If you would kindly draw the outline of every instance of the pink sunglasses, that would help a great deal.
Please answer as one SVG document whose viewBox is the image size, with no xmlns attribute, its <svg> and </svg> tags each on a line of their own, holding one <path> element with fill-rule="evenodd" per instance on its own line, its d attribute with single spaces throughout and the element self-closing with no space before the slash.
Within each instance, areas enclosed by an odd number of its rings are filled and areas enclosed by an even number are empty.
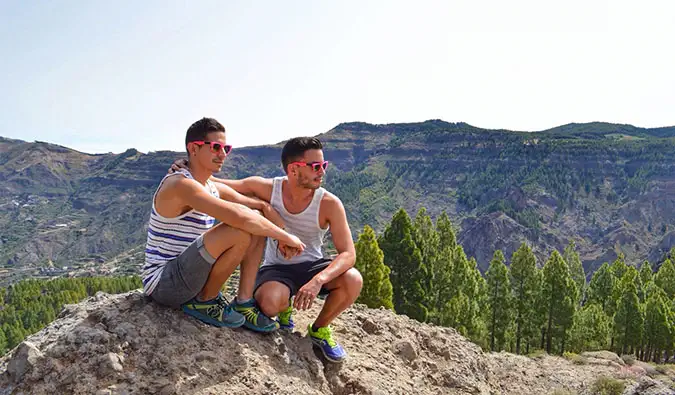
<svg viewBox="0 0 675 395">
<path fill-rule="evenodd" d="M 296 165 L 304 167 L 305 166 L 309 166 L 311 167 L 313 171 L 317 172 L 320 170 L 319 169 L 323 168 L 324 172 L 326 170 L 329 162 L 328 161 L 325 161 L 321 162 L 309 162 L 311 163 L 305 162 L 292 162 L 291 165 Z"/>
<path fill-rule="evenodd" d="M 201 146 L 205 144 L 209 144 L 210 148 L 213 153 L 218 153 L 222 150 L 224 151 L 227 156 L 230 153 L 232 149 L 232 145 L 223 144 L 219 142 L 209 141 L 192 141 L 192 143 L 197 144 L 195 145 Z"/>
</svg>

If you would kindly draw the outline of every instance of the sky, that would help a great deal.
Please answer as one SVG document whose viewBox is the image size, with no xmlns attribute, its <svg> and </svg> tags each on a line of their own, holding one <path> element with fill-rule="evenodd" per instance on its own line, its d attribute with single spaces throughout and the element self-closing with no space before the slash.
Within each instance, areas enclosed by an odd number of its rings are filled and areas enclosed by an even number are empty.
<svg viewBox="0 0 675 395">
<path fill-rule="evenodd" d="M 521 0 L 373 1 L 141 1 L 63 0 L 56 2 L 7 0 L 0 3 L 0 136 L 30 141 L 47 141 L 91 153 L 120 152 L 132 147 L 144 152 L 163 150 L 183 151 L 186 128 L 203 116 L 217 118 L 227 129 L 228 142 L 236 147 L 276 143 L 295 136 L 314 135 L 328 131 L 340 123 L 358 121 L 379 124 L 442 119 L 449 122 L 465 122 L 479 127 L 531 131 L 542 130 L 568 123 L 600 121 L 648 127 L 675 126 L 675 6 L 666 1 L 527 1 Z"/>
</svg>

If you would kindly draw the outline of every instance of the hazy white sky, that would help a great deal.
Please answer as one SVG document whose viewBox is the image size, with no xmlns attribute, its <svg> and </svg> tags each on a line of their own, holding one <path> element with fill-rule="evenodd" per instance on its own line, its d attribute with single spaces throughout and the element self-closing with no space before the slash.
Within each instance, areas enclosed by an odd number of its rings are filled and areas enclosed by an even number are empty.
<svg viewBox="0 0 675 395">
<path fill-rule="evenodd" d="M 646 127 L 675 125 L 675 6 L 666 1 L 547 1 L 543 0 L 351 1 L 83 1 L 9 1 L 0 2 L 0 136 L 57 143 L 87 152 L 120 152 L 132 146 L 144 152 L 166 149 L 181 151 L 187 126 L 203 116 L 215 117 L 227 127 L 229 142 L 237 147 L 277 142 L 293 136 L 323 133 L 341 122 L 358 121 L 373 123 L 413 122 L 439 118 L 451 122 L 464 121 L 479 127 L 521 130 L 540 130 L 571 122 L 605 121 Z"/>
</svg>

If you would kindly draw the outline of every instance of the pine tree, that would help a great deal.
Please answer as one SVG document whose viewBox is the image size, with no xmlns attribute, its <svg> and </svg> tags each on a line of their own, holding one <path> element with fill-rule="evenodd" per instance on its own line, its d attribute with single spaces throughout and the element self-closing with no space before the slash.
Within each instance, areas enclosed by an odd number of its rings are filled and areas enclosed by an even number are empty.
<svg viewBox="0 0 675 395">
<path fill-rule="evenodd" d="M 404 209 L 399 209 L 385 230 L 384 235 L 380 238 L 379 243 L 384 254 L 385 263 L 391 270 L 390 277 L 393 289 L 393 299 L 394 307 L 397 313 L 406 315 L 421 322 L 425 322 L 428 317 L 428 311 L 426 305 L 426 296 L 422 285 L 427 276 L 427 271 L 422 262 L 422 255 L 413 238 L 414 230 L 410 217 Z"/>
<path fill-rule="evenodd" d="M 417 213 L 413 224 L 414 228 L 413 239 L 416 245 L 419 249 L 422 257 L 422 264 L 425 269 L 427 275 L 423 278 L 421 284 L 426 298 L 424 305 L 428 308 L 434 322 L 439 322 L 437 317 L 441 314 L 434 309 L 436 300 L 436 296 L 438 293 L 438 288 L 434 274 L 438 271 L 436 267 L 438 261 L 440 240 L 433 223 L 425 208 L 421 207 Z"/>
<path fill-rule="evenodd" d="M 570 349 L 575 352 L 601 350 L 607 349 L 612 326 L 611 320 L 597 303 L 593 303 L 584 306 L 575 314 L 573 326 L 570 335 Z"/>
<path fill-rule="evenodd" d="M 434 312 L 433 323 L 439 324 L 444 306 L 444 304 L 453 296 L 452 283 L 452 275 L 454 263 L 454 252 L 457 246 L 456 237 L 449 218 L 444 211 L 436 221 L 436 229 L 439 239 L 438 250 L 436 259 L 431 268 L 433 271 L 432 276 L 434 280 L 433 285 L 433 303 L 431 307 Z"/>
<path fill-rule="evenodd" d="M 672 327 L 671 318 L 673 314 L 667 295 L 663 290 L 651 281 L 648 286 L 645 313 L 644 336 L 646 348 L 643 358 L 645 360 L 653 360 L 658 363 L 660 362 L 661 351 L 666 350 L 672 335 Z"/>
<path fill-rule="evenodd" d="M 505 341 L 506 334 L 512 319 L 511 291 L 511 287 L 508 269 L 505 263 L 505 259 L 501 250 L 496 250 L 486 273 L 488 308 L 489 310 L 489 320 L 490 348 L 493 352 L 503 349 Z"/>
<path fill-rule="evenodd" d="M 516 353 L 521 353 L 521 339 L 531 340 L 539 332 L 540 324 L 537 319 L 537 302 L 539 298 L 541 283 L 541 275 L 536 266 L 536 257 L 530 248 L 524 242 L 517 251 L 513 253 L 510 268 L 511 283 L 514 302 Z"/>
<path fill-rule="evenodd" d="M 391 221 L 386 227 L 383 236 L 379 239 L 379 244 L 384 254 L 384 258 L 385 264 L 391 269 L 390 278 L 393 289 L 393 301 L 394 307 L 397 312 L 401 313 L 405 302 L 405 297 L 404 293 L 405 289 L 404 284 L 409 276 L 415 269 L 420 269 L 411 266 L 412 253 L 408 250 L 414 250 L 416 246 L 410 246 L 405 241 L 407 235 L 409 239 L 413 231 L 413 227 L 410 218 L 405 210 L 401 207 L 394 215 Z"/>
<path fill-rule="evenodd" d="M 393 309 L 392 294 L 392 286 L 389 278 L 390 270 L 384 263 L 384 255 L 377 243 L 375 232 L 370 226 L 365 225 L 364 230 L 359 237 L 355 245 L 356 251 L 356 261 L 355 266 L 361 273 L 363 277 L 363 287 L 360 295 L 357 301 L 363 303 L 372 308 L 384 307 L 389 309 Z"/>
<path fill-rule="evenodd" d="M 583 266 L 578 253 L 576 251 L 576 246 L 573 240 L 570 240 L 569 245 L 565 248 L 563 257 L 569 268 L 571 277 L 577 286 L 579 299 L 576 304 L 578 304 L 583 301 L 586 289 L 586 278 Z"/>
<path fill-rule="evenodd" d="M 561 355 L 564 351 L 565 341 L 568 329 L 572 326 L 577 297 L 577 287 L 570 275 L 569 268 L 557 250 L 554 250 L 551 256 L 545 265 L 543 271 L 544 280 L 543 285 L 543 300 L 547 309 L 546 346 L 547 353 L 551 353 L 554 335 L 560 336 L 561 344 Z"/>
<path fill-rule="evenodd" d="M 641 265 L 639 273 L 642 285 L 642 289 L 641 289 L 639 294 L 640 302 L 644 303 L 648 297 L 648 293 L 649 285 L 653 280 L 653 270 L 650 263 L 648 261 L 644 261 Z"/>
<path fill-rule="evenodd" d="M 437 219 L 436 225 L 436 229 L 439 236 L 439 242 L 442 249 L 447 247 L 454 251 L 457 245 L 456 235 L 452 227 L 451 221 L 444 210 Z"/>
<path fill-rule="evenodd" d="M 628 267 L 619 283 L 621 291 L 621 295 L 614 320 L 617 340 L 621 342 L 621 347 L 620 352 L 624 353 L 630 348 L 631 350 L 639 345 L 643 330 L 644 321 L 637 294 L 636 277 L 639 277 L 637 270 L 633 267 Z"/>
<path fill-rule="evenodd" d="M 7 348 L 7 340 L 4 332 L 2 328 L 0 326 L 0 356 L 4 354 Z"/>
<path fill-rule="evenodd" d="M 671 300 L 675 298 L 675 265 L 670 259 L 666 259 L 661 266 L 654 277 L 654 282 L 665 291 L 668 296 Z"/>
<path fill-rule="evenodd" d="M 603 263 L 599 269 L 592 276 L 588 291 L 588 303 L 596 303 L 600 305 L 603 310 L 609 317 L 613 317 L 615 310 L 615 303 L 613 297 L 613 292 L 616 280 L 615 279 L 608 263 Z"/>
</svg>

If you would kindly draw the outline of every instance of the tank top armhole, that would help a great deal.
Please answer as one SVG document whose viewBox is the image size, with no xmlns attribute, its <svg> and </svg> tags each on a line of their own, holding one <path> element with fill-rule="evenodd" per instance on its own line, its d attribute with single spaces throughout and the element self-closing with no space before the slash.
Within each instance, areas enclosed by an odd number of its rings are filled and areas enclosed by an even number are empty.
<svg viewBox="0 0 675 395">
<path fill-rule="evenodd" d="M 161 180 L 154 193 L 152 197 L 152 209 L 156 212 L 155 200 L 157 194 L 164 183 L 169 177 L 175 176 L 180 174 L 186 178 L 190 179 L 194 179 L 193 178 L 189 172 L 180 171 L 176 171 L 176 172 L 165 175 L 163 179 Z"/>
</svg>

